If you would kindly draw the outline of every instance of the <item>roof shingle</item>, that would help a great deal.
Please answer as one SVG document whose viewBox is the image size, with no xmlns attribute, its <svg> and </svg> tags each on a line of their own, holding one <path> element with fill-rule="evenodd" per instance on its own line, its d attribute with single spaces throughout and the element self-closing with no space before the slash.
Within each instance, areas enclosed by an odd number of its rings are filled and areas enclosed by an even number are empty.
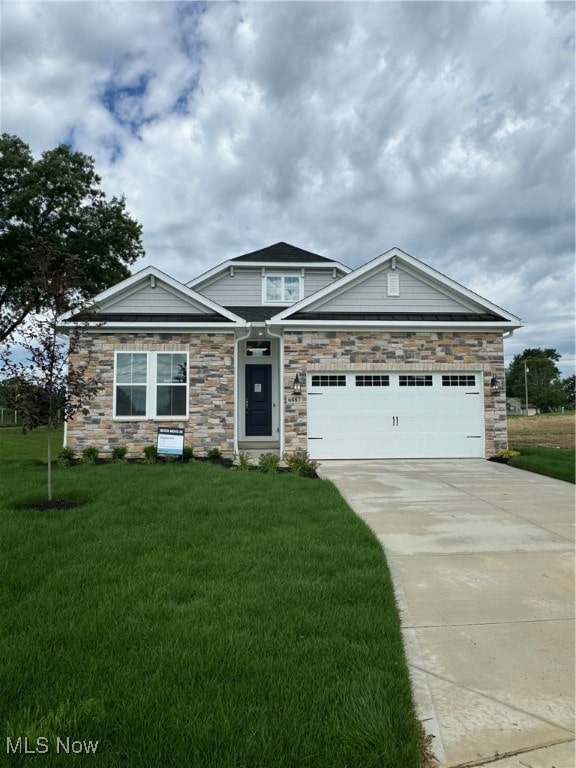
<svg viewBox="0 0 576 768">
<path fill-rule="evenodd" d="M 294 320 L 321 321 L 387 321 L 399 322 L 403 321 L 422 322 L 494 322 L 504 319 L 496 314 L 484 313 L 433 312 L 421 313 L 375 312 L 319 312 L 297 312 L 289 318 Z"/>
<path fill-rule="evenodd" d="M 198 314 L 176 313 L 100 313 L 83 312 L 72 318 L 76 321 L 108 322 L 112 323 L 117 322 L 127 323 L 156 322 L 188 323 L 192 324 L 197 323 L 229 322 L 229 319 L 219 314 Z"/>
<path fill-rule="evenodd" d="M 268 305 L 263 305 L 259 306 L 226 306 L 227 310 L 250 322 L 263 322 L 269 319 L 282 310 L 286 308 L 285 306 Z"/>
<path fill-rule="evenodd" d="M 308 263 L 321 261 L 322 262 L 329 262 L 333 260 L 299 248 L 285 242 L 278 242 L 268 247 L 244 254 L 235 258 L 230 261 L 249 262 L 267 262 L 288 263 L 293 262 Z"/>
</svg>

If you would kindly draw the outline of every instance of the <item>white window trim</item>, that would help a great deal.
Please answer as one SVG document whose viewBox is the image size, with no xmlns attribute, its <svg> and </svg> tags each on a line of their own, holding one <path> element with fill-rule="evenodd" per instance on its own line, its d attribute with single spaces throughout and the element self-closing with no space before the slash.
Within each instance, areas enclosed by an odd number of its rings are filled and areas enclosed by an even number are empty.
<svg viewBox="0 0 576 768">
<path fill-rule="evenodd" d="M 263 268 L 262 281 L 262 303 L 272 305 L 283 305 L 296 303 L 302 299 L 304 295 L 304 275 L 291 272 L 267 272 Z M 284 296 L 284 282 L 286 277 L 294 278 L 298 278 L 299 282 L 299 291 L 298 298 L 294 300 L 281 299 L 277 300 L 272 300 L 267 298 L 267 277 L 278 277 L 282 279 L 282 293 Z"/>
<path fill-rule="evenodd" d="M 113 413 L 113 421 L 125 421 L 129 422 L 150 421 L 164 422 L 169 421 L 185 421 L 189 420 L 190 396 L 190 385 L 189 352 L 184 350 L 169 350 L 149 351 L 126 349 L 114 351 Z M 146 354 L 147 358 L 146 404 L 146 414 L 141 416 L 116 415 L 117 385 L 117 358 L 119 354 Z M 186 415 L 166 415 L 160 416 L 156 415 L 157 399 L 157 358 L 158 354 L 185 354 L 187 375 L 186 388 Z"/>
</svg>

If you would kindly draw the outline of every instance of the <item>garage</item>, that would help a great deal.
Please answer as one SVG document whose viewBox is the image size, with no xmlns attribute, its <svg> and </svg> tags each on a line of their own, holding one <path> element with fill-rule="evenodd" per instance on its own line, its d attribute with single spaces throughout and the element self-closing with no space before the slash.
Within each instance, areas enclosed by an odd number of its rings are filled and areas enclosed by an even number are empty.
<svg viewBox="0 0 576 768">
<path fill-rule="evenodd" d="M 308 412 L 308 452 L 313 459 L 419 458 L 468 458 L 484 456 L 484 428 L 483 377 L 481 372 L 409 372 L 329 372 L 309 373 L 307 378 Z"/>
</svg>

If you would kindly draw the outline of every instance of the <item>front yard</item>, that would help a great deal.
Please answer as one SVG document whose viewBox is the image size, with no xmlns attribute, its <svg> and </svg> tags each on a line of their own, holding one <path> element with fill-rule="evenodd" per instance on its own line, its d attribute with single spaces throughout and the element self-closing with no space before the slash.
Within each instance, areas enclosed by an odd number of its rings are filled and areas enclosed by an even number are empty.
<svg viewBox="0 0 576 768">
<path fill-rule="evenodd" d="M 17 507 L 21 499 L 42 496 L 45 478 L 41 432 L 19 437 L 10 430 L 0 430 L 0 651 L 1 723 L 9 739 L 0 744 L 6 765 L 120 767 L 305 768 L 415 768 L 419 765 L 420 730 L 414 714 L 391 581 L 379 544 L 365 525 L 352 513 L 331 484 L 324 481 L 226 470 L 209 464 L 115 465 L 55 469 L 54 494 L 84 500 L 84 505 L 72 510 L 27 511 Z M 38 758 L 23 753 L 24 738 L 29 748 L 40 747 L 44 753 Z M 84 758 L 89 742 L 99 742 L 93 754 Z M 76 757 L 64 749 L 76 742 Z"/>
</svg>

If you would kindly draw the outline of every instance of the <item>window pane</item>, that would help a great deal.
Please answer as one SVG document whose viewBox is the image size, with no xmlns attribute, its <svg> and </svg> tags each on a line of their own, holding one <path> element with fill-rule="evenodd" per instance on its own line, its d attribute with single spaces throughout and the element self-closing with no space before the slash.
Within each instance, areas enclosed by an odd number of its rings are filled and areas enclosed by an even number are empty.
<svg viewBox="0 0 576 768">
<path fill-rule="evenodd" d="M 186 395 L 187 387 L 180 385 L 174 386 L 157 386 L 157 416 L 186 416 Z"/>
<path fill-rule="evenodd" d="M 146 386 L 117 386 L 116 391 L 116 416 L 145 416 L 146 400 Z"/>
<path fill-rule="evenodd" d="M 363 386 L 366 387 L 372 386 L 377 387 L 389 386 L 389 376 L 377 374 L 378 375 L 367 374 L 369 375 L 356 375 L 356 386 L 359 387 Z"/>
<path fill-rule="evenodd" d="M 399 386 L 422 387 L 429 387 L 433 386 L 433 380 L 432 375 L 399 375 Z"/>
<path fill-rule="evenodd" d="M 122 383 L 145 384 L 147 380 L 147 353 L 118 353 L 116 359 L 116 381 Z"/>
<path fill-rule="evenodd" d="M 442 375 L 442 387 L 457 387 L 461 386 L 466 387 L 472 387 L 476 385 L 476 379 L 475 375 Z"/>
<path fill-rule="evenodd" d="M 323 387 L 346 387 L 346 375 L 334 375 L 320 374 L 318 375 L 313 375 L 312 378 L 311 385 L 314 387 L 318 386 Z"/>
<path fill-rule="evenodd" d="M 266 281 L 266 299 L 270 301 L 278 301 L 282 300 L 282 278 L 279 276 L 267 276 Z"/>
<path fill-rule="evenodd" d="M 187 379 L 186 360 L 186 353 L 169 353 L 165 354 L 159 353 L 157 356 L 157 383 L 161 384 L 178 383 L 186 383 Z"/>
<path fill-rule="evenodd" d="M 284 287 L 284 300 L 289 301 L 297 301 L 299 298 L 299 294 L 300 278 L 296 276 L 288 276 L 284 278 L 285 282 Z"/>
</svg>

